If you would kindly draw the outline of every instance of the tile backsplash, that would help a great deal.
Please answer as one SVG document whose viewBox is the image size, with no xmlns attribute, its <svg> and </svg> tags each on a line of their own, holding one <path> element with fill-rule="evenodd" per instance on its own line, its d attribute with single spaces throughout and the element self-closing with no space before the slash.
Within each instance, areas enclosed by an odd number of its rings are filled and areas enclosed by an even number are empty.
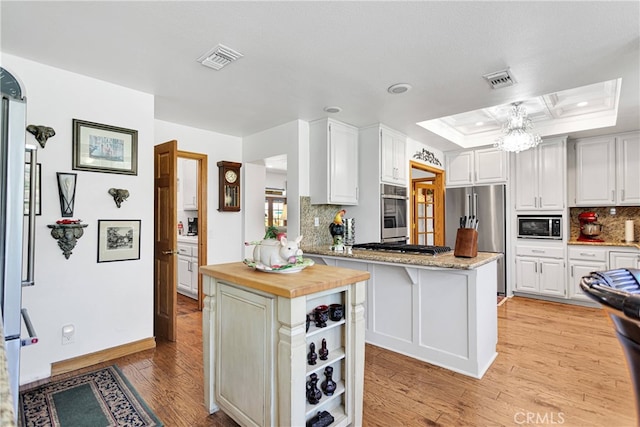
<svg viewBox="0 0 640 427">
<path fill-rule="evenodd" d="M 578 215 L 588 211 L 595 212 L 598 216 L 598 221 L 603 227 L 602 233 L 598 237 L 609 243 L 614 243 L 623 242 L 625 238 L 625 220 L 634 220 L 634 236 L 636 243 L 640 236 L 640 206 L 620 206 L 615 208 L 617 214 L 611 215 L 610 211 L 611 207 L 585 208 L 570 208 L 570 240 L 576 240 L 580 233 Z"/>
<path fill-rule="evenodd" d="M 333 242 L 329 229 L 329 225 L 333 220 L 335 216 L 343 207 L 339 205 L 312 205 L 308 196 L 302 196 L 300 199 L 300 233 L 303 237 L 301 245 L 313 247 L 323 246 L 330 247 Z M 319 225 L 317 228 L 314 224 L 314 218 L 319 218 Z"/>
</svg>

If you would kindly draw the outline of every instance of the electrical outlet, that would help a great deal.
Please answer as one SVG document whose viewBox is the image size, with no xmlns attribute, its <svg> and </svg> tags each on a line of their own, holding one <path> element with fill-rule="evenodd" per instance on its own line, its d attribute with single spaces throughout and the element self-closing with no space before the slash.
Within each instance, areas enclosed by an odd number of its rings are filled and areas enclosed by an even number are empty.
<svg viewBox="0 0 640 427">
<path fill-rule="evenodd" d="M 319 221 L 319 217 L 315 217 L 314 220 L 314 225 L 315 227 L 319 227 L 320 223 Z"/>
<path fill-rule="evenodd" d="M 73 343 L 75 339 L 75 329 L 74 325 L 69 324 L 71 325 L 66 325 L 62 327 L 62 344 L 64 345 Z"/>
</svg>

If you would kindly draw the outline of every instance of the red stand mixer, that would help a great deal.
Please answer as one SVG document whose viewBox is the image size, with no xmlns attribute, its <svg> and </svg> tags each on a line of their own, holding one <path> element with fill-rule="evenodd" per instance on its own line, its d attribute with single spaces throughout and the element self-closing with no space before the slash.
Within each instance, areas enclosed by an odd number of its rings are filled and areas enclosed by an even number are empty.
<svg viewBox="0 0 640 427">
<path fill-rule="evenodd" d="M 589 211 L 579 214 L 578 218 L 580 223 L 580 235 L 577 240 L 587 242 L 604 242 L 604 240 L 596 238 L 598 237 L 602 231 L 602 225 L 597 222 L 599 216 L 594 212 Z"/>
</svg>

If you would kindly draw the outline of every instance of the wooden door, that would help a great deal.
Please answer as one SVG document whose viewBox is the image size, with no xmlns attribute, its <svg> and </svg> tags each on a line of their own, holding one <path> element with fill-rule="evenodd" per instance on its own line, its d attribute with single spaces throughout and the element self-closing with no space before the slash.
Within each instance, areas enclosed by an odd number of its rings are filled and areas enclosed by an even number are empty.
<svg viewBox="0 0 640 427">
<path fill-rule="evenodd" d="M 435 203 L 435 187 L 432 182 L 421 182 L 415 184 L 414 197 L 415 226 L 414 233 L 414 240 L 417 244 L 424 245 L 435 245 L 435 222 L 436 218 Z"/>
<path fill-rule="evenodd" d="M 177 141 L 173 140 L 154 147 L 154 247 L 154 333 L 157 338 L 172 341 L 176 341 L 177 279 L 177 207 L 176 203 L 177 191 L 176 185 L 177 157 Z"/>
<path fill-rule="evenodd" d="M 445 189 L 444 185 L 445 179 L 445 174 L 443 170 L 428 166 L 414 161 L 410 161 L 411 199 L 411 243 L 416 244 L 441 246 L 445 244 Z M 428 176 L 424 177 L 425 171 Z"/>
</svg>

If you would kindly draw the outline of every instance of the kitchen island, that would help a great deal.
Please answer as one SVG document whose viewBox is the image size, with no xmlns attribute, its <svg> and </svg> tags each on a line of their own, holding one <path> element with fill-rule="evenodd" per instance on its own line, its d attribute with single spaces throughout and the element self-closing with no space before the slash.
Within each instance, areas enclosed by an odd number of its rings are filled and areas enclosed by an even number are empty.
<svg viewBox="0 0 640 427">
<path fill-rule="evenodd" d="M 328 248 L 308 247 L 303 248 L 305 255 L 323 264 L 365 271 L 371 275 L 366 291 L 366 342 L 397 352 L 476 378 L 482 377 L 497 355 L 497 261 L 503 254 L 497 253 L 479 252 L 475 258 L 457 258 L 451 252 L 435 256 L 354 249 L 351 254 L 332 251 Z"/>
<path fill-rule="evenodd" d="M 205 404 L 211 414 L 221 409 L 241 425 L 302 426 L 320 411 L 328 411 L 334 418 L 334 426 L 362 425 L 362 407 L 364 376 L 364 316 L 365 284 L 369 277 L 369 272 L 325 265 L 313 265 L 292 274 L 278 274 L 255 270 L 239 262 L 201 267 L 204 294 L 203 325 Z M 328 320 L 325 326 L 316 326 L 312 321 L 307 330 L 307 314 L 313 312 L 316 306 L 336 304 L 344 306 L 344 317 L 338 320 Z M 317 388 L 321 386 L 330 367 L 337 387 L 331 396 L 323 392 L 318 403 L 310 404 L 305 397 L 312 377 L 317 376 Z M 314 365 L 307 362 L 312 342 L 318 354 L 324 341 L 328 354 L 325 358 L 317 356 Z"/>
</svg>

